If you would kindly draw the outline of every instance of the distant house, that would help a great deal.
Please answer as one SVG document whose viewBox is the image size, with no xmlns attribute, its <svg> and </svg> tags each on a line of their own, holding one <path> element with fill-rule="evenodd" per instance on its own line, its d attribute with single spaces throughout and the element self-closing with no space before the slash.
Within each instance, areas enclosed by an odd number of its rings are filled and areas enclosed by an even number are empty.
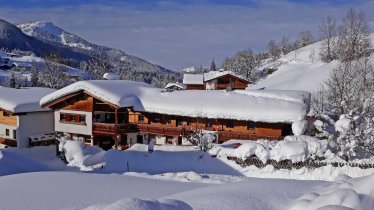
<svg viewBox="0 0 374 210">
<path fill-rule="evenodd" d="M 229 90 L 244 89 L 251 83 L 248 80 L 239 75 L 238 75 L 231 71 L 211 71 L 209 72 L 204 74 L 204 82 L 206 90 Z"/>
<path fill-rule="evenodd" d="M 24 88 L 18 89 L 12 88 L 0 87 L 0 148 L 8 146 L 27 147 L 29 146 L 29 142 L 33 140 L 28 138 L 37 135 L 41 135 L 54 132 L 53 116 L 53 112 L 47 108 L 45 109 L 40 107 L 39 102 L 42 97 L 54 91 L 53 89 L 45 88 Z"/>
<path fill-rule="evenodd" d="M 246 79 L 239 75 L 238 75 L 231 71 L 212 71 L 202 74 L 184 74 L 183 83 L 187 87 L 186 90 L 230 90 L 245 89 L 250 83 L 250 81 Z"/>
<path fill-rule="evenodd" d="M 204 75 L 202 74 L 184 74 L 183 79 L 183 83 L 186 87 L 187 90 L 203 90 L 205 89 L 204 84 Z"/>
<path fill-rule="evenodd" d="M 165 89 L 170 90 L 182 90 L 186 89 L 186 86 L 182 84 L 178 83 L 168 83 L 165 87 Z"/>
<path fill-rule="evenodd" d="M 230 92 L 216 91 L 175 91 L 166 93 L 163 89 L 156 88 L 146 83 L 122 80 L 104 81 L 91 80 L 77 82 L 50 94 L 41 99 L 41 106 L 55 110 L 55 131 L 65 135 L 70 139 L 83 141 L 87 144 L 100 146 L 106 150 L 114 147 L 123 149 L 136 143 L 146 143 L 153 139 L 158 144 L 183 144 L 188 141 L 190 135 L 200 129 L 217 134 L 216 142 L 222 142 L 232 139 L 254 140 L 258 139 L 281 140 L 284 136 L 292 134 L 293 122 L 297 125 L 305 122 L 306 115 L 309 111 L 310 94 L 302 91 L 255 91 L 239 90 Z"/>
</svg>

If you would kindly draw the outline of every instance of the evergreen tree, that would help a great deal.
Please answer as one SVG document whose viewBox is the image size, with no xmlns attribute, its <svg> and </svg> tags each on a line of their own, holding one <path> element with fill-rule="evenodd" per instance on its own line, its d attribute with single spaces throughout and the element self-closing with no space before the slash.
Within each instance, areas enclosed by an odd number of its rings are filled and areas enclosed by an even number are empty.
<svg viewBox="0 0 374 210">
<path fill-rule="evenodd" d="M 210 71 L 216 71 L 217 69 L 216 70 L 216 65 L 214 60 L 213 58 L 210 66 Z"/>
<path fill-rule="evenodd" d="M 34 66 L 31 73 L 31 86 L 34 87 L 38 86 L 39 80 L 39 75 L 38 71 Z"/>
<path fill-rule="evenodd" d="M 12 72 L 11 77 L 9 81 L 9 87 L 14 88 L 16 87 L 16 83 L 15 76 Z"/>
</svg>

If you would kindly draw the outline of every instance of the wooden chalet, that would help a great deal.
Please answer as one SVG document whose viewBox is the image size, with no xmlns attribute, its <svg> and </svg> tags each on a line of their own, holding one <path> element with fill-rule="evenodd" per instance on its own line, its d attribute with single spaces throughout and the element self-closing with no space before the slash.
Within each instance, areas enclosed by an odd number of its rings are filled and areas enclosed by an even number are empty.
<svg viewBox="0 0 374 210">
<path fill-rule="evenodd" d="M 206 90 L 230 90 L 245 89 L 250 83 L 251 82 L 246 79 L 245 79 L 238 75 L 230 71 L 210 71 L 212 72 L 205 73 L 204 76 L 204 82 Z"/>
<path fill-rule="evenodd" d="M 250 81 L 230 71 L 212 71 L 202 74 L 184 74 L 183 83 L 186 87 L 187 90 L 232 90 L 245 89 L 250 83 Z"/>
<path fill-rule="evenodd" d="M 185 144 L 192 133 L 200 129 L 214 131 L 218 134 L 217 142 L 222 142 L 231 139 L 253 140 L 263 138 L 273 140 L 281 140 L 284 136 L 292 133 L 291 122 L 266 122 L 227 118 L 223 117 L 193 116 L 186 114 L 175 114 L 161 110 L 163 103 L 169 104 L 176 109 L 178 104 L 182 106 L 186 104 L 183 100 L 188 100 L 189 91 L 176 91 L 165 94 L 161 89 L 149 87 L 142 87 L 143 83 L 124 81 L 85 81 L 73 84 L 71 88 L 62 89 L 41 101 L 43 108 L 55 109 L 55 130 L 75 140 L 80 140 L 91 145 L 97 145 L 105 149 L 114 147 L 124 149 L 136 143 L 148 143 L 150 139 L 154 139 L 157 144 Z M 113 87 L 117 87 L 113 96 L 104 95 Z M 119 104 L 113 98 L 118 98 L 126 103 Z M 132 97 L 137 93 L 141 93 L 136 98 Z M 216 98 L 213 94 L 206 96 Z M 133 88 L 138 84 L 141 88 Z M 126 83 L 132 83 L 129 88 Z M 158 106 L 161 108 L 150 110 Z M 127 89 L 129 93 L 123 94 Z"/>
</svg>

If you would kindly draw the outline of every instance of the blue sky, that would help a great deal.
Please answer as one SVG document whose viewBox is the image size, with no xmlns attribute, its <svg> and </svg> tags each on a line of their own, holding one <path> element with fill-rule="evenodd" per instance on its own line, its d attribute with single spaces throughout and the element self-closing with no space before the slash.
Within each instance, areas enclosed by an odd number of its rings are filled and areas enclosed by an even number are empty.
<svg viewBox="0 0 374 210">
<path fill-rule="evenodd" d="M 2 0 L 0 7 L 0 17 L 15 24 L 33 21 L 52 21 L 58 26 L 91 42 L 121 49 L 128 53 L 138 56 L 165 67 L 175 69 L 190 66 L 208 65 L 214 57 L 219 66 L 225 57 L 233 55 L 236 51 L 247 48 L 251 48 L 256 51 L 262 51 L 271 39 L 280 40 L 282 36 L 288 36 L 292 41 L 301 30 L 310 30 L 317 39 L 319 35 L 318 25 L 322 19 L 328 15 L 332 15 L 339 21 L 350 7 L 364 10 L 371 26 L 373 26 L 374 16 L 374 1 L 366 0 L 328 0 L 324 1 L 312 0 L 179 0 L 172 1 L 168 0 L 38 0 Z"/>
</svg>

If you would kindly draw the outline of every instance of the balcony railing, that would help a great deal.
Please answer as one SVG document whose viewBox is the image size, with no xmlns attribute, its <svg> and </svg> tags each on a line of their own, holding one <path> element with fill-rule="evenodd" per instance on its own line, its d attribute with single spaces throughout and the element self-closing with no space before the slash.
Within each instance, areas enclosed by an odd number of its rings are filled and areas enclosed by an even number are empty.
<svg viewBox="0 0 374 210">
<path fill-rule="evenodd" d="M 121 124 L 115 125 L 117 124 L 97 123 L 93 123 L 93 128 L 94 132 L 111 133 L 125 133 L 140 132 L 153 134 L 158 135 L 166 135 L 173 136 L 186 135 L 190 132 L 193 132 L 194 128 L 190 126 L 183 126 L 177 127 L 165 126 L 146 124 L 135 124 L 129 123 L 125 124 Z M 219 140 L 217 141 L 222 142 L 232 139 L 255 140 L 260 139 L 277 140 L 281 140 L 284 138 L 281 136 L 260 136 L 253 133 L 242 133 L 230 131 L 225 131 L 219 130 L 221 131 L 217 131 Z M 209 128 L 203 128 L 201 129 L 209 130 Z"/>
<path fill-rule="evenodd" d="M 145 124 L 138 124 L 137 126 L 140 132 L 142 132 L 154 134 L 172 135 L 180 135 L 183 129 L 182 127 L 176 127 L 160 126 Z"/>
</svg>

